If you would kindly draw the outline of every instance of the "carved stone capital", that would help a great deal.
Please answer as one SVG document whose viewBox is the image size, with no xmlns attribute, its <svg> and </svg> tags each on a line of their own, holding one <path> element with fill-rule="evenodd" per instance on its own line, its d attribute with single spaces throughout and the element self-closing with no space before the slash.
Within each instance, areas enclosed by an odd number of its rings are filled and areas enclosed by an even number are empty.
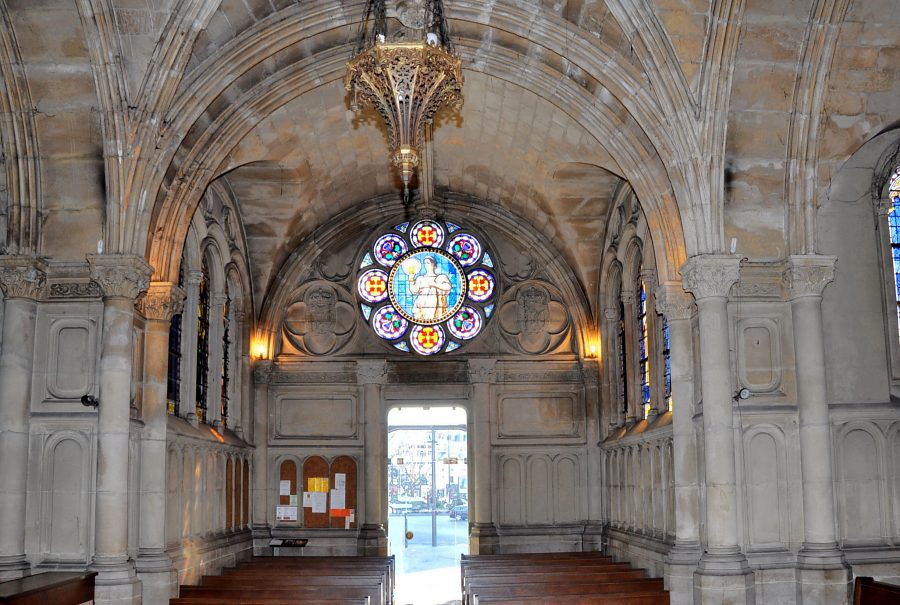
<svg viewBox="0 0 900 605">
<path fill-rule="evenodd" d="M 680 270 L 683 280 L 684 290 L 692 293 L 697 301 L 707 298 L 717 297 L 722 298 L 727 297 L 730 289 L 739 278 L 740 272 L 740 258 L 731 256 L 701 255 L 690 258 Z"/>
<path fill-rule="evenodd" d="M 204 275 L 202 271 L 198 270 L 191 270 L 185 272 L 184 279 L 184 284 L 191 286 L 196 286 L 200 284 L 203 280 Z"/>
<path fill-rule="evenodd" d="M 124 298 L 134 300 L 149 287 L 149 280 L 153 271 L 149 264 L 142 258 L 136 256 L 118 255 L 88 255 L 87 259 L 90 267 L 91 279 L 99 285 L 104 298 Z"/>
<path fill-rule="evenodd" d="M 471 383 L 488 383 L 494 380 L 496 361 L 491 359 L 470 359 L 468 362 L 468 375 Z"/>
<path fill-rule="evenodd" d="M 140 302 L 141 311 L 148 320 L 170 321 L 175 314 L 182 312 L 185 296 L 184 291 L 176 285 L 169 282 L 152 282 L 146 294 Z"/>
<path fill-rule="evenodd" d="M 615 321 L 619 319 L 619 312 L 617 308 L 606 308 L 603 313 L 604 318 L 608 321 Z"/>
<path fill-rule="evenodd" d="M 235 322 L 240 323 L 245 322 L 247 315 L 243 310 L 237 310 L 237 309 L 233 311 L 233 315 Z"/>
<path fill-rule="evenodd" d="M 633 291 L 629 290 L 622 290 L 620 293 L 620 299 L 624 305 L 629 305 L 634 303 L 635 299 L 635 295 Z"/>
<path fill-rule="evenodd" d="M 46 281 L 46 274 L 44 265 L 40 260 L 29 256 L 0 256 L 0 286 L 6 298 L 24 298 L 39 300 L 43 297 Z"/>
<path fill-rule="evenodd" d="M 377 360 L 358 360 L 356 366 L 357 382 L 360 384 L 384 384 L 387 377 L 387 362 L 382 359 Z"/>
<path fill-rule="evenodd" d="M 271 361 L 263 360 L 259 360 L 255 362 L 253 373 L 254 371 L 254 383 L 258 385 L 263 384 L 269 384 L 273 376 L 274 365 Z"/>
<path fill-rule="evenodd" d="M 782 276 L 785 285 L 792 299 L 811 296 L 821 297 L 825 288 L 834 278 L 834 271 L 837 258 L 833 256 L 817 255 L 794 255 L 789 258 L 787 267 Z"/>
<path fill-rule="evenodd" d="M 682 289 L 681 284 L 675 283 L 666 283 L 658 286 L 653 290 L 655 305 L 656 309 L 665 316 L 668 321 L 690 319 L 693 313 L 694 307 L 693 297 Z"/>
</svg>

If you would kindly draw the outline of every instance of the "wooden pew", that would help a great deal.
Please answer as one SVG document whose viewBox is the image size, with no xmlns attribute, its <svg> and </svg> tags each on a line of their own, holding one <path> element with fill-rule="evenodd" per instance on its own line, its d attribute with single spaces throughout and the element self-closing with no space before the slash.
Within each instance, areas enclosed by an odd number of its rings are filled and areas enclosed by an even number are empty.
<svg viewBox="0 0 900 605">
<path fill-rule="evenodd" d="M 96 572 L 47 572 L 0 583 L 0 604 L 7 605 L 41 605 L 49 603 L 56 605 L 79 605 L 93 600 Z"/>
<path fill-rule="evenodd" d="M 856 577 L 854 582 L 853 595 L 853 605 L 897 605 L 900 601 L 900 586 L 876 581 L 870 577 Z"/>
</svg>

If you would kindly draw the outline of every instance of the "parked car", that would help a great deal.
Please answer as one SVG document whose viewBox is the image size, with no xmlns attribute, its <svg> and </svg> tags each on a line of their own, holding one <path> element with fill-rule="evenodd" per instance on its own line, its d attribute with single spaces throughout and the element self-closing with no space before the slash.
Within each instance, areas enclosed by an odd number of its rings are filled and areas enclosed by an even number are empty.
<svg viewBox="0 0 900 605">
<path fill-rule="evenodd" d="M 454 507 L 450 509 L 449 517 L 452 519 L 464 520 L 468 520 L 468 505 L 459 505 Z"/>
</svg>

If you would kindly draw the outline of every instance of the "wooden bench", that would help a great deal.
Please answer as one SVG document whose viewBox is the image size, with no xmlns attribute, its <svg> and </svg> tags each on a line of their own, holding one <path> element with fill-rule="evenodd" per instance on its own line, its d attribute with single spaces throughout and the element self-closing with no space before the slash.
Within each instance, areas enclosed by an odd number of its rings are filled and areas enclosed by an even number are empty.
<svg viewBox="0 0 900 605">
<path fill-rule="evenodd" d="M 54 605 L 79 605 L 93 600 L 96 572 L 47 572 L 0 583 L 0 604 L 7 605 L 43 605 L 52 603 Z"/>
<path fill-rule="evenodd" d="M 854 582 L 853 595 L 853 605 L 897 605 L 900 601 L 900 586 L 876 581 L 870 577 L 857 577 Z"/>
<path fill-rule="evenodd" d="M 468 605 L 495 604 L 511 605 L 517 603 L 528 605 L 539 603 L 570 605 L 582 603 L 620 603 L 624 605 L 664 605 L 670 602 L 661 579 L 649 579 L 644 570 L 631 568 L 627 563 L 614 562 L 611 558 L 595 553 L 530 553 L 521 555 L 462 556 L 461 565 L 461 578 L 464 603 Z"/>
</svg>

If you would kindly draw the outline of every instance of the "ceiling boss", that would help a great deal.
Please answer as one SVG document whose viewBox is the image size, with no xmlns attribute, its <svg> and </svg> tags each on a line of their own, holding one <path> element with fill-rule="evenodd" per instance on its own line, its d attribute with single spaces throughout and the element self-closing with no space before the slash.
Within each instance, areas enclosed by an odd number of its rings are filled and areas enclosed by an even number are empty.
<svg viewBox="0 0 900 605">
<path fill-rule="evenodd" d="M 392 163 L 398 168 L 404 188 L 404 196 L 408 198 L 409 183 L 419 164 L 425 126 L 439 109 L 445 106 L 461 107 L 463 78 L 460 59 L 454 52 L 441 0 L 420 0 L 399 13 L 400 19 L 419 39 L 415 41 L 388 41 L 385 0 L 369 0 L 354 56 L 347 64 L 345 88 L 352 93 L 351 104 L 354 111 L 369 107 L 380 114 L 389 132 Z"/>
</svg>

